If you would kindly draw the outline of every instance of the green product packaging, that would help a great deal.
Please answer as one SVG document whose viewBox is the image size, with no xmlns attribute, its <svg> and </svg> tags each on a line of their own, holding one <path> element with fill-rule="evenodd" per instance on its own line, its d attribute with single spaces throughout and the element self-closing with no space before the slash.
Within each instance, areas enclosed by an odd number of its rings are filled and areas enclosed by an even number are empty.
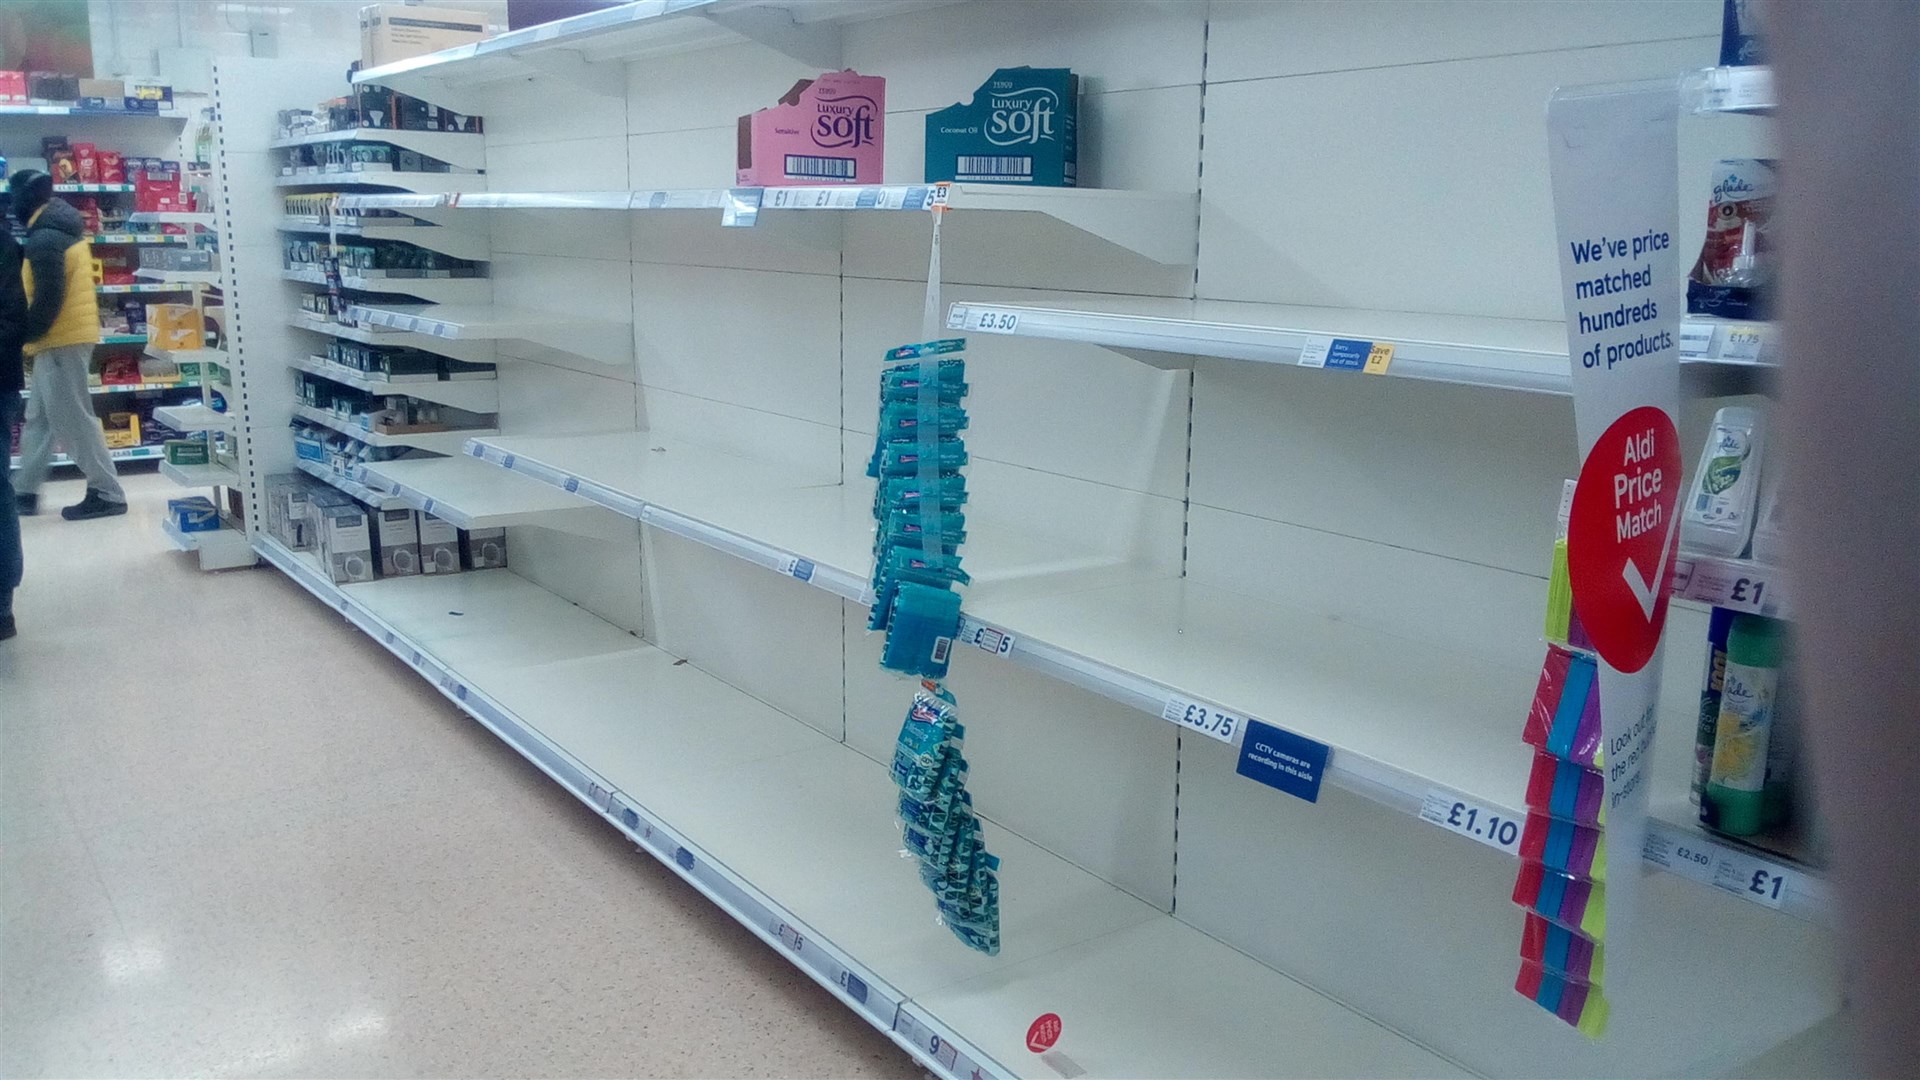
<svg viewBox="0 0 1920 1080">
<path fill-rule="evenodd" d="M 1731 835 L 1753 835 L 1763 828 L 1764 796 L 1771 730 L 1784 651 L 1784 630 L 1776 620 L 1745 614 L 1735 616 L 1728 637 L 1727 658 L 1711 768 L 1702 803 L 1702 821 Z"/>
<path fill-rule="evenodd" d="M 1694 766 L 1689 795 L 1696 804 L 1700 803 L 1709 778 L 1721 704 L 1729 634 L 1735 613 L 1726 608 L 1716 608 L 1712 611 L 1707 637 L 1707 654 L 1698 715 Z"/>
<path fill-rule="evenodd" d="M 1072 188 L 1077 182 L 1077 113 L 1078 79 L 1068 68 L 998 68 L 974 94 L 972 100 L 929 113 L 925 123 L 925 181 L 931 183 L 946 181 L 1005 183 Z"/>
</svg>

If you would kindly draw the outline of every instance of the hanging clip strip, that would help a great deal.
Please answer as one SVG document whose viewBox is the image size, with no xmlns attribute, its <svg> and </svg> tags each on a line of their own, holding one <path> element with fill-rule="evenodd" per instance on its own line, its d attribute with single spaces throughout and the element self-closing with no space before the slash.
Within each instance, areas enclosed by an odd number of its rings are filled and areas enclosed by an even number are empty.
<svg viewBox="0 0 1920 1080">
<path fill-rule="evenodd" d="M 916 432 L 918 451 L 918 480 L 923 497 L 918 500 L 921 529 L 921 549 L 924 555 L 936 556 L 942 553 L 942 516 L 939 498 L 924 498 L 924 493 L 937 492 L 941 474 L 940 415 L 940 360 L 935 357 L 920 360 L 916 415 Z"/>
</svg>

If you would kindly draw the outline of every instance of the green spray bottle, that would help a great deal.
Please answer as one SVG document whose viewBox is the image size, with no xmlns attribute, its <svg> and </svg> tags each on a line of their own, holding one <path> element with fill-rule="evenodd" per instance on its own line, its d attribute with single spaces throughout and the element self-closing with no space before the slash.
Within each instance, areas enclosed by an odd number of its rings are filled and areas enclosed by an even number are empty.
<svg viewBox="0 0 1920 1080">
<path fill-rule="evenodd" d="M 1741 614 L 1734 619 L 1728 635 L 1727 656 L 1712 762 L 1702 808 L 1703 821 L 1733 836 L 1759 833 L 1764 823 L 1764 795 L 1771 730 L 1784 651 L 1784 630 L 1779 622 L 1759 616 Z"/>
</svg>

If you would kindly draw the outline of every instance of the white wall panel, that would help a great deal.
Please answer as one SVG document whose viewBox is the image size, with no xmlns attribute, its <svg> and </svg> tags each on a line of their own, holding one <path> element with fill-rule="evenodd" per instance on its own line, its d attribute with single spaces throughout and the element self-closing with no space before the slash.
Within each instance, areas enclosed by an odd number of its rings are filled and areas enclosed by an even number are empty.
<svg viewBox="0 0 1920 1080">
<path fill-rule="evenodd" d="M 723 127 L 731 131 L 740 116 L 771 106 L 799 79 L 817 77 L 822 70 L 760 45 L 751 43 L 651 58 L 628 65 L 628 116 L 624 132 L 631 134 L 661 133 Z M 716 72 L 726 72 L 726 78 L 714 78 Z"/>
<path fill-rule="evenodd" d="M 1164 721 L 968 649 L 958 650 L 947 683 L 956 697 L 967 732 L 968 784 L 977 813 L 1165 910 L 1172 904 L 1176 730 Z M 866 609 L 847 604 L 847 742 L 879 762 L 891 762 L 895 739 L 918 682 L 879 667 L 882 635 L 865 633 Z"/>
<path fill-rule="evenodd" d="M 1553 536 L 1553 517 L 1563 479 L 1577 472 L 1570 399 L 1327 371 L 1225 361 L 1203 361 L 1196 367 L 1193 439 L 1193 500 L 1198 503 L 1507 569 L 1545 574 Z"/>
<path fill-rule="evenodd" d="M 1498 0 L 1460 0 L 1444 4 L 1409 0 L 1214 0 L 1209 6 L 1208 77 L 1210 84 L 1278 76 L 1391 67 L 1719 34 L 1723 7 L 1719 0 L 1662 0 L 1637 4 L 1590 0 L 1533 3 Z"/>
<path fill-rule="evenodd" d="M 487 157 L 487 188 L 492 192 L 626 190 L 628 162 L 624 138 L 616 135 L 569 138 L 535 143 L 506 143 L 489 146 Z"/>
<path fill-rule="evenodd" d="M 1187 374 L 1159 370 L 1095 346 L 978 334 L 969 340 L 968 450 L 971 455 L 1177 499 L 1184 495 L 1186 462 Z M 887 349 L 919 338 L 922 283 L 847 279 L 846 427 L 869 445 L 877 420 L 875 389 Z M 1043 305 L 1065 301 L 1098 302 L 1098 298 L 970 286 L 963 292 L 967 299 Z"/>
<path fill-rule="evenodd" d="M 1110 3 L 1103 0 L 1051 0 L 1037 3 L 973 3 L 949 5 L 888 19 L 849 25 L 845 31 L 844 62 L 859 72 L 887 77 L 889 110 L 932 110 L 966 100 L 996 67 L 1006 66 L 1071 67 L 1083 76 L 1082 92 L 1092 93 L 1196 84 L 1200 81 L 1206 6 L 1198 3 Z"/>
<path fill-rule="evenodd" d="M 537 360 L 503 360 L 498 366 L 498 385 L 500 402 L 499 429 L 506 435 L 555 435 L 629 430 L 635 426 L 640 407 L 640 390 L 627 370 L 600 365 L 596 371 L 572 370 Z"/>
<path fill-rule="evenodd" d="M 1701 38 L 1632 46 L 1617 46 L 1233 83 L 1208 89 L 1199 294 L 1210 298 L 1540 319 L 1561 318 L 1543 118 L 1545 101 L 1555 86 L 1667 77 L 1714 62 L 1718 39 Z"/>
<path fill-rule="evenodd" d="M 645 385 L 837 427 L 840 419 L 840 281 L 834 276 L 647 265 L 634 266 L 634 294 L 639 300 L 636 333 L 641 374 Z"/>
<path fill-rule="evenodd" d="M 843 738 L 842 656 L 839 601 L 830 594 L 657 529 L 647 529 L 646 549 L 655 641 L 662 648 L 834 738 Z"/>
<path fill-rule="evenodd" d="M 560 78 L 544 77 L 492 84 L 480 90 L 490 159 L 495 148 L 514 144 L 558 142 L 589 138 L 617 140 L 626 130 L 629 105 L 627 98 L 585 92 Z M 564 158 L 555 158 L 552 173 L 563 173 L 569 165 Z"/>
<path fill-rule="evenodd" d="M 1401 546 L 1232 513 L 1196 504 L 1190 508 L 1186 543 L 1188 576 L 1200 582 L 1352 622 L 1392 636 L 1436 642 L 1501 661 L 1537 657 L 1546 599 L 1546 578 L 1448 558 Z M 1542 511 L 1551 525 L 1553 506 Z"/>
<path fill-rule="evenodd" d="M 705 128 L 630 135 L 627 140 L 632 189 L 712 188 L 733 186 L 736 175 L 736 128 L 729 124 Z"/>
<path fill-rule="evenodd" d="M 833 481 L 843 436 L 837 423 L 821 423 L 647 386 L 644 391 L 642 426 L 650 430 L 691 439 L 711 446 L 817 473 L 822 484 Z"/>
<path fill-rule="evenodd" d="M 631 539 L 619 541 L 592 539 L 537 527 L 516 527 L 508 529 L 508 556 L 511 570 L 623 629 L 639 635 L 651 632 L 637 522 Z"/>
</svg>

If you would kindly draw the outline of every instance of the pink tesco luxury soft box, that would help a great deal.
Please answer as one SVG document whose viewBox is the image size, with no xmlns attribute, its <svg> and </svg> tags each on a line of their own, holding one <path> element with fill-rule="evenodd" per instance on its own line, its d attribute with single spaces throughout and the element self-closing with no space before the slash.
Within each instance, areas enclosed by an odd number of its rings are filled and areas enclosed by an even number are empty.
<svg viewBox="0 0 1920 1080">
<path fill-rule="evenodd" d="M 885 78 L 861 75 L 849 69 L 798 81 L 775 105 L 739 118 L 736 184 L 744 186 L 882 184 L 885 101 Z"/>
</svg>

